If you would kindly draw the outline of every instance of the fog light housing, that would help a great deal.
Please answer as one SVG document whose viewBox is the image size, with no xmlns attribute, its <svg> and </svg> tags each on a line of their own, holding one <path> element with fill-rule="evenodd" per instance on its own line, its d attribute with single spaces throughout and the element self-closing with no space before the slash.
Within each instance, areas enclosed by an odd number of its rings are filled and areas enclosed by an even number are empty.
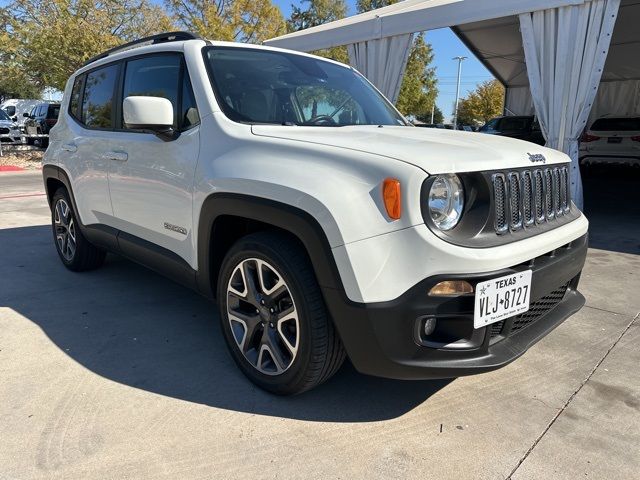
<svg viewBox="0 0 640 480">
<path fill-rule="evenodd" d="M 431 288 L 428 294 L 429 296 L 452 297 L 463 295 L 472 294 L 474 290 L 473 286 L 469 282 L 462 280 L 449 280 L 440 282 Z"/>
<path fill-rule="evenodd" d="M 422 333 L 424 337 L 428 337 L 434 333 L 436 326 L 436 318 L 432 316 L 424 316 L 426 317 L 422 317 Z"/>
</svg>

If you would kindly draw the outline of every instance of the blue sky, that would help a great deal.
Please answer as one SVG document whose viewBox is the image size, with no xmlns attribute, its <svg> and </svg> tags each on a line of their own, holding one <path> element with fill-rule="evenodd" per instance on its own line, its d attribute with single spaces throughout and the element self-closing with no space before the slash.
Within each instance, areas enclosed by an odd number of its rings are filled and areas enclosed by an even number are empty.
<svg viewBox="0 0 640 480">
<path fill-rule="evenodd" d="M 443 112 L 446 120 L 450 120 L 454 108 L 457 73 L 457 62 L 451 59 L 457 56 L 465 56 L 469 58 L 463 62 L 461 82 L 461 96 L 465 96 L 467 92 L 474 89 L 477 84 L 483 81 L 493 79 L 491 74 L 473 55 L 449 28 L 431 31 L 426 33 L 426 41 L 432 45 L 434 53 L 434 60 L 433 64 L 436 68 L 436 74 L 439 81 L 439 95 L 436 103 Z M 285 0 L 272 0 L 281 10 L 286 19 L 290 14 L 292 3 L 299 5 L 299 1 Z M 346 0 L 349 8 L 348 15 L 355 15 L 355 0 Z"/>
</svg>

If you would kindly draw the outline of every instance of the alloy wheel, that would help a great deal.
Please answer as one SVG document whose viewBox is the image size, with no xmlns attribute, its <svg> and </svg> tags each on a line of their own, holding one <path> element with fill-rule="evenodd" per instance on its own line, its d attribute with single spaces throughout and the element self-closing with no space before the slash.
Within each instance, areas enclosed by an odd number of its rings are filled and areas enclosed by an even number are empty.
<svg viewBox="0 0 640 480">
<path fill-rule="evenodd" d="M 227 309 L 228 319 L 234 340 L 245 358 L 255 369 L 266 375 L 279 375 L 286 371 L 293 363 L 297 355 L 300 333 L 298 313 L 291 291 L 281 275 L 274 266 L 263 260 L 252 257 L 241 261 L 233 271 L 227 286 Z"/>
<path fill-rule="evenodd" d="M 76 229 L 71 210 L 67 202 L 63 199 L 58 199 L 54 209 L 54 226 L 57 245 L 63 257 L 66 261 L 72 261 L 76 251 Z"/>
</svg>

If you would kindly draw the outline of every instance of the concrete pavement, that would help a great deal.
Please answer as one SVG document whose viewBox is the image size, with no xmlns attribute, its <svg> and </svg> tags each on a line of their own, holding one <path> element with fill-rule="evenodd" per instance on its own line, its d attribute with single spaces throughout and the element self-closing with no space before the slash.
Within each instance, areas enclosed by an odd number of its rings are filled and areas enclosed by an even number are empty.
<svg viewBox="0 0 640 480">
<path fill-rule="evenodd" d="M 347 364 L 331 382 L 297 398 L 273 397 L 255 388 L 236 369 L 221 338 L 214 306 L 194 293 L 132 263 L 111 255 L 100 270 L 76 275 L 63 268 L 54 250 L 40 172 L 0 175 L 0 479 L 247 478 L 454 478 L 458 479 L 637 478 L 640 467 L 640 319 L 640 256 L 634 250 L 637 230 L 608 238 L 605 231 L 597 231 L 598 249 L 591 249 L 581 285 L 588 305 L 510 366 L 485 375 L 433 382 L 398 382 L 362 376 Z"/>
</svg>

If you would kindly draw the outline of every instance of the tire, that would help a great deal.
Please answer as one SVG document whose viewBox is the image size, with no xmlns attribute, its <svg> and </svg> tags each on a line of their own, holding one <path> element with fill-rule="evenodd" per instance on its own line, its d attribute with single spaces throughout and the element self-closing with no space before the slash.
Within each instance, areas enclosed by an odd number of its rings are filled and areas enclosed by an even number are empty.
<svg viewBox="0 0 640 480">
<path fill-rule="evenodd" d="M 294 238 L 278 232 L 259 232 L 242 238 L 235 243 L 224 258 L 219 276 L 217 294 L 222 331 L 233 358 L 241 370 L 250 380 L 263 389 L 279 395 L 295 395 L 311 389 L 327 380 L 337 372 L 345 358 L 344 348 L 328 313 L 312 267 L 304 249 Z M 258 268 L 262 273 L 262 281 L 258 275 Z"/>
<path fill-rule="evenodd" d="M 35 141 L 35 139 L 33 138 L 28 138 L 26 139 L 27 145 L 34 145 Z"/>
<path fill-rule="evenodd" d="M 79 227 L 76 213 L 73 209 L 73 205 L 65 188 L 60 187 L 55 193 L 52 200 L 52 228 L 55 247 L 62 262 L 69 270 L 78 272 L 96 269 L 102 265 L 106 256 L 106 252 L 90 243 L 83 235 Z"/>
</svg>

